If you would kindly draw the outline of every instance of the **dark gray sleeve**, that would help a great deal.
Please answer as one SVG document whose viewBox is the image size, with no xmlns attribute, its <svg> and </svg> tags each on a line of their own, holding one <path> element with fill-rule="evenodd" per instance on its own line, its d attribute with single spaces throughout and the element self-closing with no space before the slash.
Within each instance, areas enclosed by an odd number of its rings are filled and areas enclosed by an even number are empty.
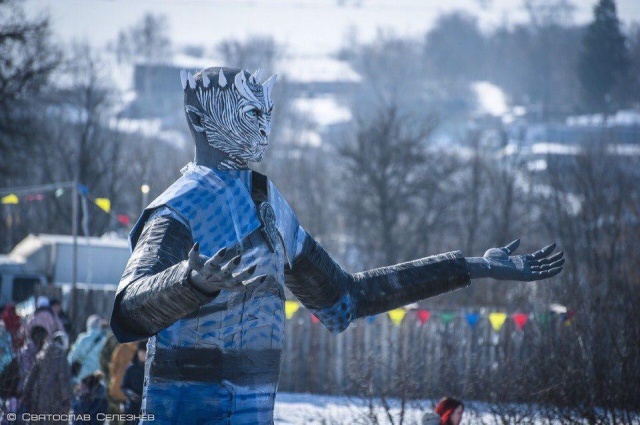
<svg viewBox="0 0 640 425">
<path fill-rule="evenodd" d="M 150 337 L 211 300 L 218 293 L 206 294 L 193 287 L 189 280 L 188 253 L 193 244 L 191 233 L 186 226 L 170 216 L 158 216 L 150 220 L 145 226 L 121 279 L 111 318 L 111 327 L 116 337 L 121 343 Z"/>
<path fill-rule="evenodd" d="M 287 270 L 286 279 L 287 286 L 296 297 L 321 320 L 337 314 L 342 315 L 336 325 L 341 330 L 346 329 L 345 323 L 357 318 L 376 314 L 470 285 L 470 279 L 465 260 L 460 251 L 436 255 L 396 265 L 353 274 L 346 273 L 312 237 L 306 234 L 302 248 L 295 259 L 292 270 Z"/>
<path fill-rule="evenodd" d="M 421 300 L 435 296 L 468 286 L 470 282 L 470 277 L 465 260 L 460 250 L 427 257 L 391 266 L 354 274 L 354 282 L 351 293 L 357 305 L 356 317 L 362 317 L 376 314 L 400 307 Z"/>
</svg>

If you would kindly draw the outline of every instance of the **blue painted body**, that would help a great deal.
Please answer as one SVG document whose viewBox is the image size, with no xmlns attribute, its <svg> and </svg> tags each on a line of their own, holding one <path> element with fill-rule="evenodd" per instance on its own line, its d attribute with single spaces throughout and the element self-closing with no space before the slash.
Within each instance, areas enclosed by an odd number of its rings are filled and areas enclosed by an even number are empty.
<svg viewBox="0 0 640 425">
<path fill-rule="evenodd" d="M 277 243 L 273 253 L 262 238 L 253 238 L 252 256 L 244 256 L 240 266 L 258 263 L 255 275 L 265 274 L 270 277 L 264 282 L 251 284 L 242 292 L 221 291 L 212 301 L 160 332 L 149 341 L 143 400 L 143 413 L 154 415 L 154 424 L 217 424 L 224 423 L 243 424 L 272 423 L 273 409 L 278 382 L 239 384 L 230 381 L 212 382 L 175 381 L 154 378 L 151 369 L 156 349 L 189 348 L 217 348 L 229 353 L 241 353 L 245 351 L 282 350 L 284 335 L 284 265 L 289 253 L 294 257 L 298 238 L 299 225 L 295 215 L 275 188 L 269 185 L 269 201 L 276 213 L 276 225 L 282 241 Z M 250 192 L 251 170 L 222 171 L 189 165 L 182 177 L 150 205 L 132 231 L 131 242 L 133 247 L 145 223 L 154 211 L 160 208 L 168 208 L 190 227 L 194 242 L 199 242 L 202 254 L 212 257 L 220 248 L 235 246 L 261 226 Z"/>
</svg>

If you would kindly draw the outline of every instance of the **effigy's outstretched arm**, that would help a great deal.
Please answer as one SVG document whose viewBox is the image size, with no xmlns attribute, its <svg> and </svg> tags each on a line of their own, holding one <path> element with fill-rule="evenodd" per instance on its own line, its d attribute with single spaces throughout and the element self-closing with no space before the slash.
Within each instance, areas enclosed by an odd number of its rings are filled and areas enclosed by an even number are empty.
<svg viewBox="0 0 640 425">
<path fill-rule="evenodd" d="M 346 329 L 350 322 L 358 318 L 377 314 L 421 300 L 468 286 L 471 279 L 490 278 L 501 280 L 532 281 L 553 277 L 561 272 L 565 261 L 562 252 L 552 255 L 555 244 L 550 245 L 534 253 L 512 256 L 521 241 L 517 240 L 504 247 L 489 249 L 483 257 L 464 257 L 460 251 L 451 252 L 423 258 L 391 266 L 353 274 L 346 273 L 313 238 L 301 229 L 298 251 L 292 269 L 288 270 L 285 282 L 294 295 L 332 332 L 340 332 Z"/>
<path fill-rule="evenodd" d="M 350 322 L 358 318 L 376 314 L 427 298 L 468 286 L 470 282 L 470 277 L 463 254 L 458 251 L 424 258 L 396 265 L 353 274 L 346 273 L 310 235 L 305 234 L 301 247 L 294 260 L 292 269 L 287 272 L 286 284 L 295 296 L 332 332 L 340 332 L 347 328 Z"/>
</svg>

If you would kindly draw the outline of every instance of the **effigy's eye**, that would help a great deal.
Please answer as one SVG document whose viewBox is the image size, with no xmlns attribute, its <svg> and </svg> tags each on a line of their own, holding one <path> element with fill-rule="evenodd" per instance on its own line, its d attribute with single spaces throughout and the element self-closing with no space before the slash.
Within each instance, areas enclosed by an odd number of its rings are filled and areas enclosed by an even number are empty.
<svg viewBox="0 0 640 425">
<path fill-rule="evenodd" d="M 257 116 L 257 110 L 255 109 L 251 109 L 247 111 L 246 114 L 251 117 L 254 118 Z"/>
</svg>

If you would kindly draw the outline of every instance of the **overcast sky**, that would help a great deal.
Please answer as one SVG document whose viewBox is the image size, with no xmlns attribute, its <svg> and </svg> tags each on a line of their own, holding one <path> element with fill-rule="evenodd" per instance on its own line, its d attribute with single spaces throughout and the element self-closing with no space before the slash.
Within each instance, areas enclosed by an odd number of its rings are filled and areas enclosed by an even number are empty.
<svg viewBox="0 0 640 425">
<path fill-rule="evenodd" d="M 358 0 L 345 0 L 346 6 L 340 8 L 334 0 L 99 0 L 26 0 L 25 6 L 29 15 L 48 12 L 52 19 L 54 34 L 66 41 L 85 39 L 97 47 L 115 39 L 120 30 L 133 24 L 148 12 L 164 14 L 169 18 L 171 39 L 178 45 L 190 43 L 211 46 L 225 38 L 244 38 L 250 35 L 271 35 L 278 41 L 287 45 L 290 53 L 307 55 L 324 54 L 336 51 L 349 33 L 356 33 L 362 42 L 372 39 L 379 28 L 393 31 L 396 35 L 420 37 L 429 29 L 439 14 L 456 10 L 463 10 L 478 16 L 483 28 L 490 28 L 502 22 L 522 22 L 527 16 L 519 0 L 360 0 L 361 8 L 354 5 Z M 618 13 L 623 23 L 640 22 L 640 0 L 618 0 Z M 587 22 L 592 16 L 593 0 L 574 0 L 576 22 Z"/>
</svg>

